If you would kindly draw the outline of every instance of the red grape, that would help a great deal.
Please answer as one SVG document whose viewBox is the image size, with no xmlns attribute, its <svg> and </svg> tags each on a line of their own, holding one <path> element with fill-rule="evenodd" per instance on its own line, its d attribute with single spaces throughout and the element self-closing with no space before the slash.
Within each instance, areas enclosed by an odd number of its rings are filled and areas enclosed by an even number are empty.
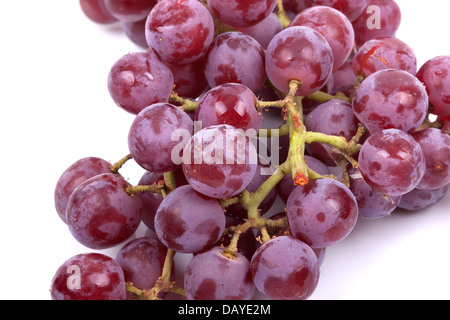
<svg viewBox="0 0 450 320">
<path fill-rule="evenodd" d="M 131 185 L 123 178 L 114 174 L 110 173 L 108 174 L 101 174 L 87 180 L 78 186 L 72 194 L 67 205 L 67 223 L 72 234 L 80 243 L 89 248 L 96 249 L 104 249 L 112 247 L 126 240 L 132 236 L 137 229 L 141 221 L 142 213 L 142 201 L 139 195 L 130 196 L 124 189 Z"/>
<path fill-rule="evenodd" d="M 105 3 L 110 13 L 119 20 L 124 21 L 130 22 L 134 22 L 142 20 L 146 18 L 150 12 L 157 2 L 156 0 L 105 0 Z"/>
<path fill-rule="evenodd" d="M 237 30 L 241 32 L 249 35 L 253 38 L 258 41 L 262 48 L 266 49 L 272 38 L 278 33 L 283 30 L 283 28 L 279 19 L 275 13 L 270 13 L 265 19 L 258 23 L 252 26 L 246 27 L 237 28 Z"/>
<path fill-rule="evenodd" d="M 129 151 L 133 158 L 140 166 L 149 171 L 162 173 L 176 169 L 182 162 L 177 163 L 179 157 L 181 161 L 181 155 L 172 155 L 174 148 L 178 146 L 182 149 L 193 132 L 193 123 L 190 117 L 183 111 L 171 104 L 165 103 L 157 103 L 146 108 L 137 115 L 132 124 L 129 132 L 128 141 Z M 175 135 L 181 134 L 180 138 Z M 176 139 L 182 139 L 181 142 Z"/>
<path fill-rule="evenodd" d="M 414 189 L 406 194 L 402 196 L 398 207 L 410 211 L 417 211 L 425 209 L 430 207 L 434 205 L 444 198 L 448 189 L 448 186 L 439 189 L 433 190 L 426 190 Z"/>
<path fill-rule="evenodd" d="M 306 0 L 311 2 L 311 5 L 316 6 L 326 6 L 331 7 L 341 12 L 346 15 L 349 20 L 352 21 L 356 20 L 364 11 L 367 7 L 367 0 Z"/>
<path fill-rule="evenodd" d="M 305 300 L 311 296 L 317 286 L 319 278 L 319 265 L 317 256 L 311 248 L 303 242 L 290 236 L 281 236 L 270 240 L 257 249 L 251 261 L 250 267 L 253 281 L 257 289 L 268 298 L 276 300 Z"/>
<path fill-rule="evenodd" d="M 126 297 L 126 293 L 124 275 L 121 266 L 113 259 L 103 254 L 95 253 L 87 253 L 74 256 L 63 263 L 56 272 L 52 280 L 50 292 L 52 300 L 124 300 Z"/>
<path fill-rule="evenodd" d="M 148 17 L 146 28 L 146 36 L 148 45 L 154 49 L 166 63 L 175 64 L 185 64 L 199 59 L 205 52 L 212 41 L 214 36 L 214 22 L 208 10 L 203 4 L 196 0 L 166 0 L 160 2 L 153 8 Z"/>
<path fill-rule="evenodd" d="M 106 6 L 105 0 L 79 0 L 80 7 L 85 15 L 91 20 L 97 23 L 102 24 L 110 24 L 119 20 L 112 15 Z"/>
<path fill-rule="evenodd" d="M 223 247 L 214 247 L 209 250 L 195 255 L 186 268 L 184 280 L 184 286 L 188 300 L 249 300 L 252 298 L 255 288 L 251 278 L 249 262 L 244 256 L 236 252 L 234 257 L 227 256 Z"/>
<path fill-rule="evenodd" d="M 176 251 L 186 253 L 196 253 L 214 245 L 220 238 L 225 228 L 226 223 L 224 213 L 222 208 L 217 200 L 203 195 L 196 192 L 191 186 L 188 185 L 177 188 L 166 196 L 160 205 L 155 216 L 155 231 L 162 243 L 169 248 Z"/>
<path fill-rule="evenodd" d="M 416 142 L 412 136 L 398 129 L 387 129 L 375 133 L 369 136 L 364 143 L 360 152 L 358 161 L 361 172 L 365 181 L 376 191 L 389 196 L 400 196 L 407 193 L 417 187 L 424 175 L 426 166 L 424 154 L 420 145 Z"/>
<path fill-rule="evenodd" d="M 352 231 L 356 224 L 358 216 L 358 206 L 354 196 L 350 190 L 343 183 L 330 179 L 326 178 L 314 180 L 303 187 L 295 188 L 289 196 L 286 204 L 286 208 L 292 235 L 297 238 L 303 241 L 313 248 L 322 248 L 329 247 L 343 240 Z"/>
<path fill-rule="evenodd" d="M 320 33 L 309 27 L 294 26 L 283 30 L 274 37 L 267 48 L 266 55 L 266 70 L 268 78 L 277 89 L 285 93 L 289 93 L 289 84 L 291 80 L 298 80 L 301 84 L 296 95 L 302 96 L 310 94 L 318 90 L 327 82 L 331 75 L 333 68 L 333 54 L 329 44 L 326 40 Z"/>
<path fill-rule="evenodd" d="M 380 130 L 393 128 L 409 132 L 416 130 L 423 122 L 427 116 L 428 104 L 428 96 L 425 88 L 416 77 L 405 71 L 391 69 L 378 71 L 365 79 L 356 90 L 353 101 L 353 109 L 357 118 L 366 126 L 370 133 L 374 133 Z"/>
<path fill-rule="evenodd" d="M 160 102 L 168 102 L 174 82 L 172 72 L 157 56 L 153 51 L 147 52 L 138 52 L 128 54 L 122 57 L 113 65 L 108 76 L 108 86 L 109 92 L 113 100 L 117 105 L 130 113 L 136 115 L 149 105 Z"/>
</svg>

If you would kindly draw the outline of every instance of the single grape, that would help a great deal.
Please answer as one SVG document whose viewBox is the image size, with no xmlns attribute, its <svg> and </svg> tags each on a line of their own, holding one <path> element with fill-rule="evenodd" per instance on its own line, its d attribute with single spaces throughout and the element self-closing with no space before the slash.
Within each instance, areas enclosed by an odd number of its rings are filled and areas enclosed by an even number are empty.
<svg viewBox="0 0 450 320">
<path fill-rule="evenodd" d="M 158 279 L 161 275 L 165 260 L 167 249 L 160 241 L 147 237 L 141 237 L 132 240 L 127 243 L 119 250 L 115 259 L 123 269 L 125 281 L 133 283 L 134 286 L 140 289 L 150 289 L 154 287 Z M 132 294 L 128 294 L 129 298 Z"/>
<path fill-rule="evenodd" d="M 156 4 L 158 0 L 105 0 L 106 7 L 111 14 L 117 19 L 122 21 L 133 22 L 139 21 L 145 19 Z"/>
<path fill-rule="evenodd" d="M 193 62 L 181 65 L 177 64 L 167 64 L 171 70 L 174 77 L 174 91 L 180 96 L 186 98 L 196 99 L 202 94 L 209 88 L 208 83 L 204 74 L 204 60 L 205 59 L 201 58 Z"/>
<path fill-rule="evenodd" d="M 55 207 L 58 214 L 61 219 L 66 223 L 66 209 L 70 197 L 75 188 L 83 182 L 99 174 L 107 173 L 111 173 L 110 168 L 111 164 L 105 160 L 95 157 L 86 157 L 77 161 L 68 167 L 59 178 L 55 188 L 54 197 Z"/>
<path fill-rule="evenodd" d="M 204 72 L 210 87 L 213 88 L 219 85 L 229 83 L 239 83 L 244 85 L 253 91 L 259 90 L 264 84 L 267 78 L 265 70 L 265 56 L 264 49 L 255 39 L 248 35 L 234 31 L 220 34 L 215 38 L 205 54 L 205 61 Z"/>
<path fill-rule="evenodd" d="M 207 251 L 195 255 L 186 268 L 184 280 L 184 286 L 188 300 L 249 300 L 252 298 L 255 288 L 251 278 L 249 261 L 241 254 L 236 252 L 233 257 L 225 252 L 225 248 L 216 246 Z"/>
<path fill-rule="evenodd" d="M 355 33 L 356 46 L 358 47 L 370 40 L 383 37 L 394 37 L 400 25 L 402 16 L 399 5 L 393 0 L 367 0 L 367 6 L 363 13 L 352 23 Z"/>
<path fill-rule="evenodd" d="M 280 182 L 277 186 L 277 190 L 282 200 L 286 203 L 289 196 L 294 189 L 298 187 L 294 183 L 292 176 L 293 175 L 287 174 Z M 320 160 L 311 156 L 305 155 L 304 157 L 305 161 L 309 168 L 318 173 L 322 175 L 327 175 L 331 174 L 330 170 L 328 169 L 327 165 Z"/>
<path fill-rule="evenodd" d="M 290 195 L 286 203 L 286 208 L 292 235 L 297 238 L 303 241 L 313 248 L 320 248 L 329 247 L 341 241 L 348 236 L 355 226 L 358 216 L 358 206 L 355 198 L 351 191 L 342 182 L 326 178 L 311 181 L 303 187 L 294 189 Z"/>
<path fill-rule="evenodd" d="M 203 195 L 196 192 L 191 186 L 188 185 L 177 188 L 166 196 L 160 205 L 155 216 L 155 230 L 161 242 L 169 248 L 176 251 L 186 253 L 196 253 L 214 245 L 220 238 L 225 228 L 226 223 L 224 213 L 222 208 L 217 200 Z"/>
<path fill-rule="evenodd" d="M 450 184 L 450 136 L 438 129 L 434 128 L 429 128 L 410 133 L 413 137 L 420 145 L 425 157 L 426 167 L 424 176 L 417 186 L 418 189 L 427 190 L 432 190 L 439 189 L 449 184 Z"/>
<path fill-rule="evenodd" d="M 122 24 L 123 29 L 128 38 L 134 43 L 140 47 L 148 50 L 148 46 L 145 35 L 145 29 L 146 19 L 142 20 L 133 22 L 129 22 L 123 21 Z"/>
<path fill-rule="evenodd" d="M 124 300 L 126 297 L 124 274 L 120 265 L 112 258 L 103 254 L 97 253 L 87 253 L 74 256 L 63 263 L 57 270 L 52 280 L 51 285 L 50 292 L 52 300 Z"/>
<path fill-rule="evenodd" d="M 208 6 L 215 18 L 219 20 L 223 23 L 232 27 L 246 27 L 254 25 L 260 22 L 270 14 L 274 9 L 276 5 L 276 0 L 230 0 L 226 1 L 214 0 L 208 0 L 207 2 Z"/>
<path fill-rule="evenodd" d="M 313 294 L 317 286 L 319 278 L 319 265 L 317 256 L 311 248 L 303 242 L 290 236 L 281 236 L 270 240 L 257 249 L 251 261 L 250 266 L 253 281 L 257 289 L 268 298 L 275 300 L 306 300 Z"/>
<path fill-rule="evenodd" d="M 234 83 L 227 83 L 215 87 L 206 92 L 199 101 L 196 111 L 195 117 L 196 121 L 201 121 L 202 127 L 206 127 L 223 124 L 230 125 L 245 131 L 251 129 L 258 131 L 261 127 L 263 120 L 263 116 L 256 108 L 257 99 L 252 90 L 242 84 Z"/>
<path fill-rule="evenodd" d="M 389 69 L 391 70 L 382 70 L 375 73 L 366 78 L 359 86 L 355 93 L 352 106 L 356 116 L 366 127 L 372 134 L 380 130 L 393 128 L 409 132 L 416 130 L 423 122 L 427 116 L 428 104 L 428 96 L 425 88 L 416 77 L 405 71 Z"/>
<path fill-rule="evenodd" d="M 359 216 L 366 219 L 379 219 L 390 215 L 397 207 L 402 196 L 386 196 L 374 190 L 366 183 L 361 174 L 357 169 L 351 168 L 348 171 L 350 179 L 350 189 L 355 196 L 358 204 L 358 208 Z"/>
<path fill-rule="evenodd" d="M 402 196 L 398 207 L 410 211 L 417 211 L 425 209 L 430 207 L 434 205 L 443 199 L 448 189 L 448 184 L 447 186 L 434 190 L 426 190 L 414 189 L 406 194 Z"/>
<path fill-rule="evenodd" d="M 130 113 L 136 115 L 149 105 L 160 102 L 168 102 L 174 82 L 172 72 L 158 57 L 153 51 L 146 52 L 137 52 L 128 54 L 120 58 L 112 67 L 108 76 L 108 89 L 112 99 L 118 106 Z"/>
<path fill-rule="evenodd" d="M 92 249 L 104 249 L 112 247 L 126 240 L 132 236 L 137 229 L 141 221 L 142 213 L 142 201 L 139 195 L 131 196 L 124 190 L 131 185 L 123 178 L 114 174 L 110 173 L 98 175 L 85 181 L 76 188 L 69 199 L 66 220 L 70 231 L 76 240 L 85 246 Z"/>
<path fill-rule="evenodd" d="M 258 160 L 256 149 L 242 130 L 229 125 L 218 125 L 204 128 L 195 134 L 186 145 L 184 149 L 182 166 L 187 180 L 192 187 L 197 191 L 209 197 L 222 199 L 237 195 L 245 189 L 254 177 L 257 167 Z"/>
<path fill-rule="evenodd" d="M 438 56 L 427 61 L 419 70 L 416 77 L 425 85 L 431 103 L 433 108 L 431 112 L 436 115 L 444 117 L 446 116 L 450 116 L 450 56 L 446 55 Z"/>
<path fill-rule="evenodd" d="M 149 229 L 154 230 L 154 218 L 157 210 L 160 204 L 164 198 L 160 193 L 154 193 L 144 191 L 140 193 L 142 199 L 143 207 L 142 221 Z M 164 181 L 164 173 L 157 173 L 146 171 L 141 178 L 138 183 L 138 185 L 152 185 L 161 181 Z"/>
<path fill-rule="evenodd" d="M 190 117 L 183 111 L 171 104 L 165 103 L 157 103 L 146 108 L 137 115 L 132 124 L 129 132 L 128 141 L 129 151 L 133 158 L 140 166 L 149 171 L 162 173 L 174 170 L 182 163 L 176 159 L 181 159 L 181 155 L 173 151 L 178 147 L 180 153 L 193 132 L 193 123 Z"/>
<path fill-rule="evenodd" d="M 119 21 L 110 13 L 105 4 L 105 0 L 79 0 L 80 6 L 83 12 L 88 18 L 94 22 L 101 24 L 109 24 Z"/>
<path fill-rule="evenodd" d="M 417 71 L 417 59 L 415 53 L 412 48 L 398 38 L 392 37 L 385 37 L 371 40 L 368 41 L 361 46 L 353 59 L 353 70 L 356 75 L 363 74 L 364 76 L 368 76 L 380 70 L 393 69 L 406 71 L 416 76 Z"/>
<path fill-rule="evenodd" d="M 400 196 L 407 193 L 417 187 L 424 175 L 426 167 L 425 157 L 421 147 L 412 136 L 398 129 L 387 129 L 375 133 L 369 136 L 362 146 L 358 160 L 360 169 L 364 179 L 373 189 L 382 194 L 390 196 Z"/>
<path fill-rule="evenodd" d="M 348 142 L 357 132 L 359 122 L 354 113 L 350 104 L 342 100 L 334 99 L 321 104 L 306 116 L 305 121 L 305 125 L 308 131 L 324 133 L 325 134 L 344 137 Z M 314 142 L 305 146 L 309 154 L 310 155 L 322 161 L 329 166 L 336 166 L 335 159 L 337 159 L 341 156 L 332 150 L 334 149 L 328 144 Z"/>
<path fill-rule="evenodd" d="M 273 38 L 268 47 L 266 53 L 266 72 L 269 79 L 276 88 L 285 93 L 289 93 L 289 84 L 291 80 L 298 80 L 301 84 L 296 95 L 302 96 L 310 94 L 318 90 L 325 85 L 331 75 L 333 68 L 333 54 L 330 46 L 326 40 L 320 33 L 309 27 L 295 26 L 285 29 L 280 32 Z"/>
<path fill-rule="evenodd" d="M 306 2 L 310 1 L 312 6 L 326 6 L 331 7 L 341 12 L 346 15 L 349 20 L 353 22 L 355 20 L 366 10 L 367 6 L 367 0 L 305 0 L 301 0 Z"/>
<path fill-rule="evenodd" d="M 200 2 L 196 0 L 170 0 L 159 2 L 152 10 L 148 16 L 146 28 L 146 36 L 148 45 L 154 49 L 166 63 L 175 64 L 184 64 L 192 62 L 202 57 L 211 43 L 214 37 L 214 22 L 207 8 Z"/>
<path fill-rule="evenodd" d="M 353 58 L 349 58 L 341 67 L 333 72 L 330 81 L 332 81 L 331 90 L 330 94 L 335 94 L 340 91 L 345 91 L 344 88 L 349 88 L 351 89 L 350 93 L 353 93 L 354 87 L 356 83 L 357 78 L 353 70 Z"/>
<path fill-rule="evenodd" d="M 284 8 L 286 11 L 291 13 L 295 16 L 296 15 L 302 11 L 312 6 L 313 0 L 283 0 L 283 4 Z"/>
<path fill-rule="evenodd" d="M 349 57 L 352 51 L 355 39 L 355 34 L 350 20 L 341 12 L 333 8 L 325 6 L 314 6 L 316 7 L 309 8 L 299 13 L 291 22 L 290 26 L 300 26 L 309 27 L 317 31 L 325 37 L 331 48 L 333 53 L 333 70 L 339 69 L 346 61 Z"/>
<path fill-rule="evenodd" d="M 267 49 L 267 47 L 273 37 L 278 33 L 283 30 L 281 23 L 276 14 L 277 13 L 273 13 L 269 14 L 265 19 L 258 23 L 252 26 L 247 27 L 235 28 L 239 31 L 250 36 L 259 42 L 263 49 Z"/>
</svg>

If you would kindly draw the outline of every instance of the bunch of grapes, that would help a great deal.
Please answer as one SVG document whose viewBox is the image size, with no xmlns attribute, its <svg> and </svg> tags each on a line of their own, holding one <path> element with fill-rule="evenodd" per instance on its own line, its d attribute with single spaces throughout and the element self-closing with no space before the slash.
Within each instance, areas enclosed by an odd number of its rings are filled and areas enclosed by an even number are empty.
<svg viewBox="0 0 450 320">
<path fill-rule="evenodd" d="M 98 253 L 81 254 L 68 259 L 56 272 L 51 285 L 51 298 L 56 299 L 165 299 L 170 293 L 197 300 L 251 299 L 257 290 L 269 299 L 289 300 L 309 298 L 317 287 L 320 267 L 327 248 L 343 240 L 351 233 L 358 219 L 380 219 L 389 215 L 397 208 L 420 210 L 433 205 L 443 198 L 450 182 L 450 55 L 432 58 L 418 69 L 415 53 L 408 45 L 395 37 L 401 18 L 400 9 L 394 0 L 159 0 L 80 0 L 81 8 L 90 19 L 101 24 L 121 22 L 131 40 L 143 47 L 142 51 L 125 54 L 111 67 L 107 84 L 112 99 L 119 108 L 136 116 L 129 130 L 127 156 L 113 164 L 96 157 L 86 157 L 70 165 L 57 182 L 55 193 L 55 209 L 76 240 L 88 248 L 101 250 L 121 245 L 115 258 Z M 132 185 L 119 173 L 126 161 L 134 161 L 146 171 L 138 185 Z M 174 257 L 177 252 L 193 255 L 184 273 L 184 283 L 174 283 Z M 131 239 L 141 223 L 154 232 L 154 236 Z M 273 216 L 267 216 L 279 196 L 285 209 Z"/>
</svg>

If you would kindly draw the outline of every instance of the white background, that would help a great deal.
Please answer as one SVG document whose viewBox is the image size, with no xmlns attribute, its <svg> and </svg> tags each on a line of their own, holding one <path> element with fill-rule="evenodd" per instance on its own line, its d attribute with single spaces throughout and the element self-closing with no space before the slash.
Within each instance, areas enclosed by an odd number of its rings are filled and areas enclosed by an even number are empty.
<svg viewBox="0 0 450 320">
<path fill-rule="evenodd" d="M 127 154 L 127 135 L 133 116 L 116 107 L 110 99 L 106 85 L 108 70 L 118 58 L 131 51 L 142 50 L 131 43 L 118 26 L 98 26 L 84 17 L 76 0 L 24 0 L 20 1 L 0 1 L 0 122 L 1 164 L 0 204 L 0 299 L 49 299 L 50 282 L 57 268 L 67 259 L 76 254 L 93 251 L 78 244 L 55 212 L 53 200 L 54 187 L 60 175 L 71 164 L 84 156 L 96 156 L 115 162 Z M 339 244 L 327 250 L 318 287 L 311 299 L 450 299 L 450 194 L 435 207 L 413 214 L 397 213 L 383 220 L 360 222 L 350 236 Z M 448 34 L 450 30 L 449 1 L 439 0 L 424 1 L 398 0 L 404 17 L 397 36 L 415 49 L 419 66 L 432 57 L 450 53 Z M 143 171 L 130 161 L 121 172 L 136 184 Z M 115 257 L 116 248 L 102 252 Z M 181 270 L 186 257 L 178 256 Z"/>
</svg>

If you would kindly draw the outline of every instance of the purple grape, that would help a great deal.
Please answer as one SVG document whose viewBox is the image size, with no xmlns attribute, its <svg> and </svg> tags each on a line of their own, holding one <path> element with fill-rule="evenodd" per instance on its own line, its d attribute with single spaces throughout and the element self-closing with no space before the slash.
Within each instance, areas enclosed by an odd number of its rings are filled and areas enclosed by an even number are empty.
<svg viewBox="0 0 450 320">
<path fill-rule="evenodd" d="M 113 259 L 103 254 L 95 253 L 86 253 L 74 256 L 63 263 L 57 270 L 52 280 L 51 285 L 50 292 L 52 300 L 124 300 L 126 297 L 126 292 L 124 276 L 121 266 Z"/>
<path fill-rule="evenodd" d="M 342 100 L 334 99 L 321 104 L 306 116 L 305 121 L 305 125 L 308 131 L 324 133 L 329 135 L 342 136 L 348 141 L 357 133 L 359 122 L 354 113 L 350 104 Z M 311 156 L 315 157 L 330 166 L 336 166 L 335 161 L 340 155 L 336 154 L 328 144 L 314 142 L 305 146 Z"/>
<path fill-rule="evenodd" d="M 433 190 L 426 190 L 414 189 L 408 193 L 402 196 L 398 207 L 410 211 L 417 211 L 425 209 L 430 207 L 434 205 L 443 199 L 448 189 L 448 185 L 439 189 Z"/>
<path fill-rule="evenodd" d="M 105 3 L 108 10 L 113 16 L 122 21 L 133 22 L 139 21 L 145 19 L 148 15 L 157 2 L 156 0 L 105 0 Z"/>
<path fill-rule="evenodd" d="M 214 245 L 220 238 L 225 228 L 226 223 L 224 213 L 222 208 L 217 200 L 203 195 L 195 191 L 190 185 L 182 186 L 177 188 L 166 196 L 160 205 L 155 216 L 155 230 L 161 242 L 169 248 L 176 251 L 186 253 L 196 253 Z"/>
<path fill-rule="evenodd" d="M 112 99 L 118 106 L 135 115 L 151 104 L 162 102 L 168 102 L 174 82 L 172 72 L 157 56 L 153 51 L 147 52 L 138 52 L 128 54 L 119 59 L 112 67 L 108 76 L 108 89 Z"/>
<path fill-rule="evenodd" d="M 450 55 L 444 55 L 442 56 L 438 56 L 427 61 L 419 70 L 417 74 L 418 79 L 425 85 L 429 98 L 430 102 L 433 106 L 432 113 L 443 117 L 450 116 Z"/>
<path fill-rule="evenodd" d="M 331 48 L 333 53 L 333 70 L 336 70 L 342 66 L 349 57 L 352 51 L 355 39 L 355 34 L 350 20 L 341 12 L 333 8 L 325 6 L 314 6 L 316 7 L 309 8 L 299 13 L 291 22 L 290 26 L 300 26 L 309 27 L 317 31 L 325 37 Z"/>
<path fill-rule="evenodd" d="M 184 150 L 182 166 L 187 180 L 192 187 L 197 191 L 209 197 L 222 199 L 237 195 L 245 189 L 254 177 L 257 167 L 257 153 L 254 146 L 244 134 L 242 130 L 229 125 L 219 125 L 205 128 L 196 133 L 186 145 Z"/>
<path fill-rule="evenodd" d="M 382 70 L 372 74 L 363 81 L 358 88 L 355 93 L 353 101 L 353 110 L 356 116 L 366 127 L 372 134 L 380 130 L 393 128 L 407 132 L 411 132 L 417 129 L 422 124 L 426 117 L 428 108 L 428 96 L 424 87 L 417 78 L 405 71 L 389 69 L 391 70 Z"/>
<path fill-rule="evenodd" d="M 397 3 L 393 0 L 367 0 L 367 6 L 361 15 L 357 19 L 352 22 L 356 38 L 356 46 L 358 47 L 370 40 L 383 37 L 394 37 L 401 23 L 401 10 Z"/>
<path fill-rule="evenodd" d="M 159 2 L 152 10 L 148 17 L 146 27 L 146 36 L 148 45 L 154 49 L 160 56 L 164 62 L 172 64 L 184 64 L 192 62 L 202 57 L 213 40 L 214 34 L 214 22 L 208 10 L 203 4 L 196 0 L 169 0 Z"/>
<path fill-rule="evenodd" d="M 241 84 L 235 83 L 227 83 L 215 87 L 206 92 L 199 101 L 195 117 L 196 121 L 201 121 L 203 128 L 211 126 L 223 124 L 230 125 L 245 131 L 251 129 L 258 131 L 261 127 L 263 121 L 263 117 L 260 112 L 256 109 L 256 103 L 257 99 L 254 93 L 247 87 Z"/>
<path fill-rule="evenodd" d="M 277 89 L 285 93 L 289 93 L 289 81 L 294 80 L 300 81 L 301 85 L 297 93 L 301 97 L 312 93 L 318 90 L 324 86 L 330 77 L 333 69 L 333 54 L 330 46 L 324 37 L 318 32 L 308 27 L 295 26 L 285 29 L 280 32 L 273 38 L 268 47 L 266 53 L 266 70 L 268 78 Z"/>
<path fill-rule="evenodd" d="M 294 189 L 290 195 L 286 203 L 286 208 L 291 232 L 293 236 L 303 241 L 313 248 L 322 248 L 329 247 L 341 241 L 348 236 L 355 226 L 358 218 L 358 206 L 355 198 L 350 189 L 340 182 L 332 179 L 324 178 L 311 181 L 303 187 Z"/>
<path fill-rule="evenodd" d="M 126 240 L 132 236 L 137 229 L 141 221 L 142 213 L 142 201 L 139 195 L 130 196 L 124 189 L 131 185 L 123 178 L 114 174 L 111 173 L 107 174 L 101 174 L 87 180 L 78 186 L 72 194 L 67 205 L 67 215 L 66 220 L 70 231 L 76 240 L 85 246 L 92 249 L 104 249 L 112 247 Z"/>
<path fill-rule="evenodd" d="M 182 163 L 175 158 L 179 157 L 181 161 L 181 155 L 177 154 L 172 154 L 175 147 L 180 147 L 180 152 L 193 132 L 193 123 L 190 117 L 183 111 L 171 104 L 165 103 L 157 103 L 146 108 L 137 115 L 132 124 L 129 132 L 128 143 L 130 153 L 135 161 L 146 170 L 158 173 L 162 173 L 174 170 Z M 176 136 L 180 133 L 180 137 Z"/>
<path fill-rule="evenodd" d="M 265 70 L 265 55 L 264 50 L 260 44 L 252 37 L 243 33 L 242 32 L 228 32 L 218 35 L 213 41 L 205 55 L 205 61 L 204 72 L 209 85 L 213 88 L 219 85 L 229 83 L 239 83 L 247 86 L 250 90 L 255 91 L 259 90 L 264 84 L 267 78 Z"/>
<path fill-rule="evenodd" d="M 353 70 L 356 75 L 361 73 L 368 76 L 380 70 L 393 69 L 406 71 L 415 76 L 417 72 L 417 59 L 415 53 L 412 48 L 398 38 L 392 37 L 385 37 L 371 40 L 368 41 L 361 46 L 353 59 Z"/>
<path fill-rule="evenodd" d="M 66 223 L 66 209 L 70 197 L 75 188 L 83 182 L 99 174 L 107 173 L 111 173 L 110 167 L 110 163 L 102 159 L 95 157 L 87 157 L 77 161 L 67 168 L 60 177 L 56 185 L 54 196 L 55 207 L 58 214 L 61 219 Z"/>
<path fill-rule="evenodd" d="M 157 210 L 164 198 L 161 194 L 158 193 L 146 192 L 145 191 L 140 193 L 142 199 L 143 207 L 142 221 L 149 229 L 154 230 L 154 218 Z M 138 183 L 138 185 L 152 185 L 161 181 L 164 181 L 164 173 L 157 173 L 146 171 L 141 178 Z"/>
<path fill-rule="evenodd" d="M 364 143 L 360 152 L 358 161 L 361 172 L 365 181 L 376 191 L 389 196 L 400 196 L 407 193 L 417 187 L 425 173 L 426 166 L 425 157 L 421 147 L 412 136 L 398 129 L 387 129 L 375 133 L 369 136 Z"/>
<path fill-rule="evenodd" d="M 134 239 L 125 244 L 119 251 L 115 259 L 123 269 L 125 281 L 133 283 L 134 286 L 140 289 L 150 289 L 154 287 L 158 279 L 161 275 L 165 260 L 167 249 L 162 243 L 149 237 L 139 237 L 141 238 Z"/>
<path fill-rule="evenodd" d="M 366 183 L 358 169 L 350 168 L 348 172 L 350 177 L 350 189 L 355 196 L 358 204 L 358 208 L 359 216 L 368 219 L 379 219 L 390 215 L 397 207 L 402 196 L 386 196 L 374 190 Z"/>
<path fill-rule="evenodd" d="M 263 20 L 257 24 L 253 25 L 253 26 L 237 28 L 237 30 L 241 32 L 250 36 L 259 42 L 263 49 L 267 49 L 267 47 L 273 37 L 278 33 L 283 30 L 281 23 L 276 14 L 277 13 L 271 13 Z"/>
<path fill-rule="evenodd" d="M 223 23 L 232 27 L 246 27 L 254 25 L 260 22 L 270 14 L 274 9 L 276 5 L 276 0 L 230 0 L 226 1 L 214 0 L 208 0 L 207 2 L 208 6 L 215 18 L 219 20 Z"/>
<path fill-rule="evenodd" d="M 417 186 L 418 189 L 427 190 L 434 190 L 439 189 L 449 184 L 450 184 L 450 136 L 438 129 L 434 128 L 429 128 L 411 133 L 413 137 L 420 145 L 425 157 L 426 167 L 424 176 Z"/>
<path fill-rule="evenodd" d="M 330 81 L 332 81 L 332 88 L 330 93 L 335 94 L 339 91 L 343 91 L 343 89 L 348 87 L 351 89 L 351 93 L 353 93 L 354 87 L 356 83 L 357 79 L 356 75 L 354 74 L 353 67 L 353 58 L 349 58 L 339 69 L 333 71 Z"/>
<path fill-rule="evenodd" d="M 195 255 L 186 268 L 184 280 L 184 286 L 188 300 L 249 300 L 252 298 L 255 288 L 251 278 L 249 262 L 242 254 L 236 253 L 234 257 L 227 256 L 223 247 L 214 247 L 209 250 Z"/>
<path fill-rule="evenodd" d="M 91 20 L 96 23 L 103 24 L 109 24 L 119 21 L 110 13 L 105 4 L 105 0 L 79 0 L 80 7 L 85 15 Z"/>
<path fill-rule="evenodd" d="M 276 300 L 306 300 L 313 294 L 317 286 L 319 278 L 319 265 L 317 256 L 311 248 L 303 242 L 290 236 L 281 236 L 270 240 L 257 249 L 251 261 L 250 266 L 253 281 L 257 289 L 268 298 Z"/>
<path fill-rule="evenodd" d="M 294 183 L 292 176 L 288 174 L 283 178 L 277 186 L 277 190 L 282 200 L 286 203 L 289 196 L 294 189 L 298 187 Z M 309 168 L 318 173 L 322 175 L 327 175 L 332 174 L 328 168 L 325 163 L 318 159 L 311 156 L 305 155 L 304 157 L 305 161 Z"/>
</svg>

